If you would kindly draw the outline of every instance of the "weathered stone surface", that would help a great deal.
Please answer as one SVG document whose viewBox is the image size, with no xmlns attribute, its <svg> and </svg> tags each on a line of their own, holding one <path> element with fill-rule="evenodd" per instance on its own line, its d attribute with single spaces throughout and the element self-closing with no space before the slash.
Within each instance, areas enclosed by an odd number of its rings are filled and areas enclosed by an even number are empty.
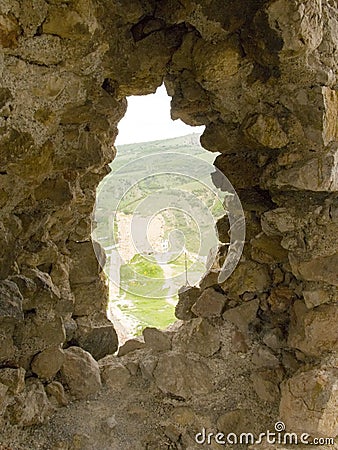
<svg viewBox="0 0 338 450">
<path fill-rule="evenodd" d="M 96 280 L 95 282 L 88 284 L 81 284 L 74 287 L 73 292 L 75 301 L 74 308 L 74 316 L 85 316 L 97 312 L 101 312 L 106 303 L 107 288 L 102 280 Z"/>
<path fill-rule="evenodd" d="M 271 350 L 264 346 L 258 346 L 260 347 L 256 348 L 253 354 L 252 359 L 253 364 L 254 364 L 259 367 L 275 368 L 279 366 L 279 359 L 275 356 Z"/>
<path fill-rule="evenodd" d="M 19 36 L 20 32 L 20 26 L 17 20 L 13 17 L 6 15 L 0 14 L 0 40 L 1 44 L 4 48 L 9 47 L 9 48 L 17 46 L 17 40 Z"/>
<path fill-rule="evenodd" d="M 285 133 L 276 117 L 259 114 L 259 115 L 252 117 L 246 127 L 245 130 L 246 135 L 257 144 L 259 144 L 265 147 L 272 149 L 276 149 L 281 148 L 287 145 L 289 141 L 287 134 Z"/>
<path fill-rule="evenodd" d="M 305 290 L 303 291 L 303 295 L 304 301 L 308 309 L 327 303 L 334 299 L 334 295 L 333 292 L 327 289 L 321 289 L 317 288 L 319 289 L 309 290 Z"/>
<path fill-rule="evenodd" d="M 63 350 L 59 348 L 52 347 L 47 349 L 35 356 L 32 362 L 31 367 L 33 372 L 41 378 L 45 380 L 52 379 L 60 369 L 64 361 L 64 354 Z"/>
<path fill-rule="evenodd" d="M 23 306 L 24 311 L 35 309 L 40 309 L 44 305 L 49 304 L 54 306 L 60 299 L 60 292 L 53 282 L 53 281 L 49 274 L 36 269 L 27 269 L 24 275 L 13 277 L 14 280 L 18 285 L 24 297 Z M 54 247 L 53 249 L 46 249 L 40 252 L 39 259 L 36 263 L 43 263 L 46 259 L 46 254 L 53 254 L 54 258 L 57 259 L 57 253 Z"/>
<path fill-rule="evenodd" d="M 16 345 L 19 347 L 21 356 L 21 362 L 27 370 L 31 357 L 38 352 L 50 347 L 56 347 L 62 344 L 65 340 L 65 331 L 62 318 L 57 315 L 56 317 L 52 314 L 37 314 L 33 312 L 32 314 L 28 314 L 23 324 L 16 328 Z"/>
<path fill-rule="evenodd" d="M 280 0 L 269 6 L 267 10 L 273 28 L 278 28 L 283 38 L 283 48 L 281 52 L 282 57 L 296 56 L 300 54 L 309 52 L 317 48 L 321 41 L 323 36 L 323 25 L 321 13 L 320 3 L 316 1 L 308 5 L 304 10 L 300 4 L 290 4 L 284 0 Z"/>
<path fill-rule="evenodd" d="M 36 379 L 28 379 L 26 383 L 26 387 L 24 392 L 17 396 L 15 404 L 8 407 L 7 409 L 11 423 L 20 425 L 21 426 L 25 426 L 38 425 L 44 423 L 50 416 L 54 410 L 48 399 L 42 383 Z"/>
<path fill-rule="evenodd" d="M 52 403 L 56 403 L 57 406 L 65 406 L 69 403 L 64 391 L 63 385 L 59 382 L 57 381 L 53 381 L 47 385 L 46 388 L 46 392 L 49 398 L 49 399 Z"/>
<path fill-rule="evenodd" d="M 175 308 L 175 315 L 178 319 L 185 320 L 189 320 L 197 316 L 192 312 L 191 308 L 195 303 L 201 293 L 199 288 L 193 287 L 186 289 L 187 288 L 182 289 L 179 293 L 179 300 Z"/>
<path fill-rule="evenodd" d="M 287 311 L 290 307 L 296 298 L 295 294 L 294 294 L 293 290 L 286 286 L 280 286 L 271 290 L 271 292 L 267 300 L 272 312 L 277 313 L 281 313 Z"/>
<path fill-rule="evenodd" d="M 85 283 L 87 284 L 95 282 L 100 271 L 100 266 L 97 259 L 94 251 L 92 242 L 88 241 L 79 243 L 73 242 L 69 244 L 70 251 L 72 252 L 73 258 L 73 266 L 70 272 L 70 281 L 72 285 L 75 285 Z M 82 263 L 86 260 L 86 264 Z"/>
<path fill-rule="evenodd" d="M 152 380 L 153 380 L 154 376 L 154 371 L 158 363 L 158 357 L 155 355 L 150 354 L 148 355 L 147 355 L 141 360 L 139 365 L 142 375 L 145 379 Z"/>
<path fill-rule="evenodd" d="M 9 281 L 2 281 L 0 284 L 0 321 L 14 321 L 14 322 L 23 320 L 23 310 L 22 308 L 23 298 L 19 290 L 17 285 L 13 282 Z"/>
<path fill-rule="evenodd" d="M 102 358 L 107 355 L 115 353 L 118 347 L 118 338 L 115 330 L 112 324 L 106 319 L 105 319 L 103 324 L 93 322 L 89 321 L 85 318 L 81 318 L 77 320 L 77 329 L 75 334 L 76 338 L 75 339 L 78 345 L 89 353 L 97 360 Z"/>
<path fill-rule="evenodd" d="M 288 340 L 288 345 L 292 347 L 300 350 L 306 354 L 314 356 L 318 356 L 328 351 L 333 351 L 338 349 L 338 330 L 337 328 L 338 312 L 336 304 L 328 305 L 322 305 L 314 309 L 308 310 L 303 302 L 297 301 L 294 305 L 292 317 L 290 325 Z"/>
<path fill-rule="evenodd" d="M 272 187 L 285 188 L 289 186 L 301 190 L 308 190 L 316 192 L 327 191 L 336 191 L 338 185 L 337 174 L 337 165 L 336 156 L 333 154 L 327 154 L 323 156 L 314 158 L 308 158 L 306 161 L 298 162 L 286 169 L 284 168 L 278 171 L 276 176 L 273 180 L 269 177 L 270 179 L 266 181 L 266 185 L 271 188 Z"/>
<path fill-rule="evenodd" d="M 226 310 L 223 315 L 223 319 L 228 321 L 234 324 L 240 331 L 246 335 L 249 330 L 248 328 L 251 322 L 255 320 L 259 305 L 259 300 L 255 299 L 241 305 L 237 307 Z"/>
<path fill-rule="evenodd" d="M 242 152 L 239 154 L 223 154 L 218 156 L 215 161 L 215 165 L 221 172 L 225 174 L 231 183 L 238 189 L 248 189 L 254 186 L 258 186 L 262 170 L 258 165 L 257 159 L 257 155 L 250 152 Z M 243 195 L 241 195 L 241 201 L 243 201 Z M 225 239 L 224 242 L 228 242 Z"/>
<path fill-rule="evenodd" d="M 246 337 L 244 334 L 237 330 L 235 330 L 232 334 L 231 347 L 232 351 L 237 352 L 246 353 L 248 350 L 248 346 L 246 341 Z"/>
<path fill-rule="evenodd" d="M 101 370 L 101 374 L 102 382 L 112 390 L 119 390 L 125 386 L 128 382 L 131 376 L 129 371 L 121 362 L 117 360 L 113 360 L 109 364 L 102 366 Z"/>
<path fill-rule="evenodd" d="M 286 208 L 276 208 L 276 209 L 265 212 L 262 216 L 261 220 L 264 233 L 268 235 L 280 235 L 287 232 L 293 231 L 295 228 L 295 220 L 292 213 Z"/>
<path fill-rule="evenodd" d="M 172 336 L 168 333 L 163 332 L 155 328 L 151 327 L 146 327 L 142 332 L 146 346 L 151 348 L 156 351 L 166 351 L 171 349 L 171 342 Z"/>
<path fill-rule="evenodd" d="M 196 420 L 196 414 L 193 409 L 187 406 L 182 406 L 180 407 L 176 407 L 172 412 L 171 417 L 174 422 L 175 423 L 182 426 L 188 426 L 193 424 Z"/>
<path fill-rule="evenodd" d="M 324 122 L 323 127 L 323 137 L 324 145 L 328 145 L 332 141 L 337 140 L 338 136 L 338 127 L 337 123 L 336 118 L 338 114 L 338 97 L 336 91 L 328 87 L 324 86 L 322 89 L 325 108 Z"/>
<path fill-rule="evenodd" d="M 123 356 L 136 350 L 143 349 L 146 345 L 144 341 L 140 339 L 129 339 L 119 348 L 118 352 L 118 356 Z"/>
<path fill-rule="evenodd" d="M 65 357 L 64 362 L 61 368 L 61 376 L 69 388 L 71 394 L 78 399 L 83 399 L 98 392 L 101 387 L 101 382 L 99 365 L 89 353 L 78 347 L 71 347 L 64 351 Z"/>
<path fill-rule="evenodd" d="M 336 268 L 338 264 L 338 255 L 336 254 L 331 256 L 315 258 L 307 261 L 303 261 L 290 253 L 289 258 L 293 273 L 302 280 L 317 281 L 324 282 L 338 287 L 338 276 Z"/>
<path fill-rule="evenodd" d="M 178 331 L 174 337 L 173 342 L 173 347 L 181 349 L 181 350 L 194 352 L 206 356 L 210 356 L 216 353 L 220 348 L 221 343 L 219 331 L 205 319 L 201 318 L 192 319 L 192 320 Z"/>
<path fill-rule="evenodd" d="M 228 42 L 219 44 L 207 44 L 202 41 L 198 41 L 197 45 L 194 46 L 193 57 L 197 74 L 197 81 L 212 82 L 216 83 L 217 82 L 225 77 L 230 77 L 238 72 L 241 58 L 240 53 L 241 53 L 239 45 L 235 40 L 229 40 Z M 207 50 L 209 57 L 207 61 L 203 56 Z"/>
<path fill-rule="evenodd" d="M 281 247 L 280 239 L 275 236 L 271 237 L 261 233 L 260 235 L 255 237 L 251 242 L 252 249 L 251 251 L 251 255 L 254 260 L 261 263 L 268 263 L 268 264 L 284 262 L 288 260 L 288 253 L 285 249 Z"/>
<path fill-rule="evenodd" d="M 280 411 L 281 419 L 285 422 L 287 430 L 291 430 L 297 432 L 307 433 L 318 436 L 336 436 L 338 432 L 337 410 L 338 404 L 337 386 L 338 374 L 336 369 L 315 368 L 314 369 L 299 373 L 287 380 L 282 385 L 282 397 L 280 407 Z"/>
<path fill-rule="evenodd" d="M 5 410 L 8 404 L 9 400 L 9 398 L 7 394 L 8 388 L 9 387 L 5 385 L 1 383 L 0 383 L 0 417 L 1 417 Z"/>
<path fill-rule="evenodd" d="M 57 35 L 63 38 L 74 39 L 89 38 L 91 33 L 95 31 L 97 24 L 90 6 L 93 6 L 88 2 L 84 3 L 80 2 L 79 5 L 75 6 L 74 10 L 68 9 L 63 14 L 56 6 L 49 8 L 49 13 L 47 19 L 43 25 L 43 33 Z"/>
<path fill-rule="evenodd" d="M 227 299 L 224 295 L 216 291 L 212 288 L 208 288 L 201 294 L 194 305 L 192 306 L 191 311 L 197 316 L 206 318 L 209 317 L 214 317 L 221 316 L 223 310 L 226 303 Z"/>
<path fill-rule="evenodd" d="M 232 433 L 239 435 L 242 433 L 253 432 L 254 430 L 254 424 L 252 415 L 251 411 L 244 409 L 235 409 L 224 414 L 218 417 L 216 424 L 217 424 L 217 429 L 225 434 Z"/>
<path fill-rule="evenodd" d="M 253 387 L 258 397 L 267 402 L 277 402 L 280 396 L 279 388 L 277 382 L 276 377 L 271 372 L 267 371 L 260 371 L 252 373 L 251 378 L 253 385 Z"/>
<path fill-rule="evenodd" d="M 11 368 L 4 368 L 0 370 L 0 383 L 8 387 L 8 391 L 13 394 L 18 394 L 24 390 L 25 386 L 25 370 L 22 368 L 17 369 Z"/>
<path fill-rule="evenodd" d="M 211 391 L 212 387 L 212 375 L 210 370 L 205 363 L 192 359 L 181 354 L 172 352 L 160 356 L 159 360 L 154 372 L 154 376 L 155 382 L 159 389 L 165 393 L 179 396 L 186 399 L 196 395 L 204 395 Z"/>
<path fill-rule="evenodd" d="M 267 331 L 264 336 L 263 339 L 264 344 L 268 347 L 274 350 L 278 350 L 279 349 L 285 345 L 285 339 L 282 332 L 280 328 L 273 328 L 275 329 L 267 330 Z"/>
<path fill-rule="evenodd" d="M 231 276 L 222 285 L 223 290 L 232 293 L 239 295 L 243 294 L 245 292 L 261 292 L 266 290 L 270 284 L 270 278 L 268 270 L 266 266 L 257 263 L 253 261 L 248 261 L 246 262 L 241 262 Z"/>
<path fill-rule="evenodd" d="M 14 359 L 17 348 L 14 344 L 13 338 L 12 336 L 14 332 L 14 326 L 10 324 L 5 325 L 7 326 L 2 326 L 0 330 L 0 360 L 3 364 Z"/>
</svg>

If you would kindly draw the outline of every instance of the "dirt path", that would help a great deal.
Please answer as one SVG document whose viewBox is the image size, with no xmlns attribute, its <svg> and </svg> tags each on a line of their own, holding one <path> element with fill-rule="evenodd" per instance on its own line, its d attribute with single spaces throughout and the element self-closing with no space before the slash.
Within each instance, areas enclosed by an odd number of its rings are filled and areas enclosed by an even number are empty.
<svg viewBox="0 0 338 450">
<path fill-rule="evenodd" d="M 142 244 L 140 238 L 138 242 L 133 242 L 134 238 L 139 236 L 131 231 L 133 224 L 133 216 L 122 213 L 117 213 L 117 219 L 119 240 L 117 248 L 111 252 L 109 273 L 110 277 L 109 285 L 110 299 L 107 315 L 109 319 L 113 324 L 118 335 L 121 346 L 127 340 L 133 337 L 139 322 L 129 315 L 126 315 L 116 304 L 117 301 L 123 301 L 120 296 L 119 284 L 119 273 L 121 264 L 132 259 L 134 255 L 146 249 L 147 242 Z M 147 225 L 147 219 L 141 222 L 144 226 L 148 225 L 145 233 L 154 252 L 162 252 L 162 243 L 164 236 L 164 229 L 165 223 L 162 215 L 156 215 Z M 164 270 L 166 279 L 172 277 L 171 268 L 167 265 L 160 265 Z M 168 303 L 173 304 L 172 298 L 168 298 Z"/>
</svg>

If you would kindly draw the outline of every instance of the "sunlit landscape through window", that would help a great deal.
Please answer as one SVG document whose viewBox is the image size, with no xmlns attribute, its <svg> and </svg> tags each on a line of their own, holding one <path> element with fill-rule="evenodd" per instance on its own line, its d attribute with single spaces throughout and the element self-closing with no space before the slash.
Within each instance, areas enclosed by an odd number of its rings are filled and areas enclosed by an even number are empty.
<svg viewBox="0 0 338 450">
<path fill-rule="evenodd" d="M 178 290 L 185 285 L 196 285 L 205 272 L 209 251 L 218 244 L 214 226 L 215 220 L 224 214 L 222 202 L 209 187 L 211 179 L 210 174 L 215 154 L 206 151 L 200 146 L 199 139 L 204 127 L 190 127 L 179 121 L 172 121 L 170 117 L 170 100 L 163 86 L 156 93 L 148 96 L 128 98 L 128 111 L 120 123 L 116 158 L 111 164 L 112 172 L 103 180 L 98 189 L 95 221 L 96 226 L 93 230 L 93 237 L 106 251 L 106 262 L 104 268 L 109 286 L 109 297 L 108 316 L 113 323 L 122 341 L 140 333 L 144 327 L 151 326 L 163 329 L 175 321 L 174 309 L 178 299 Z M 207 173 L 203 183 L 203 172 Z"/>
</svg>

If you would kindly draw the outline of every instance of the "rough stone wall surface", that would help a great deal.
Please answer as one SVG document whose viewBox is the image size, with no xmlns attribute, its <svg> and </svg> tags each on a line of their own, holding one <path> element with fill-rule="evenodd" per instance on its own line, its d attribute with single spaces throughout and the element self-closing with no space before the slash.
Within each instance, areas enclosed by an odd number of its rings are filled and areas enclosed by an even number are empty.
<svg viewBox="0 0 338 450">
<path fill-rule="evenodd" d="M 217 286 L 217 263 L 206 275 L 199 288 L 182 294 L 176 315 L 185 321 L 162 356 L 139 348 L 139 362 L 126 361 L 131 377 L 137 373 L 165 395 L 186 399 L 211 392 L 216 388 L 207 381 L 224 357 L 224 340 L 217 338 L 216 328 L 234 327 L 231 344 L 250 361 L 250 385 L 257 396 L 257 409 L 265 402 L 280 407 L 280 415 L 289 429 L 317 434 L 337 434 L 337 352 L 338 172 L 338 97 L 337 90 L 338 14 L 336 0 L 225 1 L 211 0 L 116 1 L 82 0 L 65 2 L 38 0 L 0 1 L 1 88 L 0 96 L 0 415 L 12 424 L 29 425 L 42 423 L 51 414 L 55 397 L 61 406 L 68 402 L 62 389 L 80 399 L 100 389 L 100 378 L 111 380 L 109 370 L 116 375 L 126 368 L 113 361 L 100 367 L 97 361 L 117 350 L 117 336 L 105 313 L 107 289 L 90 240 L 91 214 L 95 199 L 95 188 L 108 171 L 108 164 L 113 158 L 117 125 L 126 110 L 125 96 L 152 93 L 164 81 L 172 102 L 172 118 L 180 118 L 190 125 L 207 125 L 201 141 L 206 150 L 222 152 L 215 164 L 230 180 L 241 198 L 247 221 L 247 242 L 238 268 L 226 282 Z M 210 317 L 204 304 L 218 303 L 217 317 Z M 228 231 L 225 221 L 219 223 L 219 231 L 225 242 Z M 172 366 L 177 380 L 165 376 Z M 88 380 L 81 387 L 81 374 Z"/>
</svg>

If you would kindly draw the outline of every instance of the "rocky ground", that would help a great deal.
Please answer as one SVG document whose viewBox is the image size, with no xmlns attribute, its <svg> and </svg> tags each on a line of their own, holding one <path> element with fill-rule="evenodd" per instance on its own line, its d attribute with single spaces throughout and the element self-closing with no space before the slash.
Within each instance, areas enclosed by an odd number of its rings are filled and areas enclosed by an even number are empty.
<svg viewBox="0 0 338 450">
<path fill-rule="evenodd" d="M 250 328 L 255 320 L 256 309 L 249 303 L 243 307 L 232 309 L 232 316 L 196 318 L 183 326 L 180 320 L 165 332 L 150 328 L 145 330 L 141 340 L 129 340 L 119 350 L 118 355 L 105 357 L 97 362 L 86 352 L 75 346 L 66 350 L 66 360 L 59 374 L 59 378 L 66 387 L 65 391 L 46 388 L 50 402 L 55 408 L 54 414 L 49 421 L 41 425 L 23 428 L 18 426 L 4 426 L 0 439 L 0 450 L 22 450 L 33 449 L 56 450 L 151 450 L 174 449 L 197 450 L 201 448 L 218 449 L 274 449 L 285 450 L 293 447 L 266 445 L 238 445 L 198 444 L 195 440 L 196 434 L 204 428 L 210 432 L 220 431 L 226 433 L 252 432 L 256 435 L 267 430 L 274 430 L 274 424 L 279 420 L 278 403 L 279 398 L 278 379 L 273 379 L 281 368 L 279 362 L 278 337 L 271 335 L 269 345 L 263 345 L 255 340 Z M 22 421 L 31 419 L 39 414 L 39 400 L 26 397 L 26 410 L 20 413 Z M 323 449 L 334 449 L 338 446 L 322 446 Z M 184 305 L 180 302 L 180 307 L 187 305 L 187 294 Z M 289 361 L 297 366 L 297 360 Z M 56 386 L 58 381 L 49 384 Z"/>
<path fill-rule="evenodd" d="M 162 449 L 196 449 L 202 447 L 194 442 L 194 435 L 204 428 L 215 431 L 215 426 L 237 432 L 241 429 L 258 433 L 273 425 L 279 419 L 273 392 L 265 392 L 270 397 L 268 403 L 261 400 L 251 388 L 250 371 L 252 367 L 252 352 L 248 350 L 245 340 L 229 322 L 227 330 L 221 327 L 221 318 L 210 321 L 199 318 L 192 320 L 188 334 L 179 322 L 175 325 L 177 332 L 174 336 L 173 331 L 161 332 L 151 328 L 144 332 L 145 343 L 130 341 L 120 349 L 121 356 L 110 356 L 99 361 L 103 387 L 85 399 L 81 399 L 91 389 L 98 367 L 93 359 L 88 367 L 87 379 L 91 381 L 90 387 L 84 384 L 74 368 L 68 376 L 68 388 L 63 396 L 68 406 L 56 409 L 54 416 L 45 424 L 23 429 L 19 427 L 5 427 L 0 439 L 1 449 L 19 450 L 24 449 L 68 450 L 79 449 L 83 450 Z M 188 345 L 192 348 L 189 353 L 184 352 Z M 220 448 L 214 445 L 207 448 Z M 32 403 L 28 408 L 37 406 Z M 263 382 L 261 389 L 265 390 Z"/>
</svg>

